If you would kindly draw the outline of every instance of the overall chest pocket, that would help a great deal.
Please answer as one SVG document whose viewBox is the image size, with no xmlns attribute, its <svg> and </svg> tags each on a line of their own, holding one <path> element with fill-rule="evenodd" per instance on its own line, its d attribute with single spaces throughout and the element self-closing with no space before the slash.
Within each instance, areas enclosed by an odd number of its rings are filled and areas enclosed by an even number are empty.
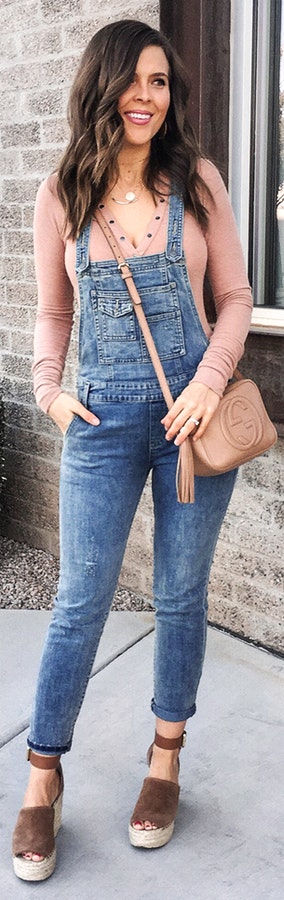
<svg viewBox="0 0 284 900">
<path fill-rule="evenodd" d="M 90 291 L 98 349 L 98 361 L 103 364 L 149 362 L 149 356 L 126 286 L 112 291 L 104 289 L 102 282 L 95 289 Z M 174 282 L 140 289 L 143 308 L 159 354 L 161 359 L 166 360 L 185 354 L 185 346 L 181 313 L 176 290 L 176 286 Z"/>
<path fill-rule="evenodd" d="M 139 290 L 145 315 L 153 338 L 161 360 L 164 361 L 185 355 L 185 344 L 182 317 L 177 290 L 175 282 L 170 282 L 162 286 L 144 287 Z M 143 337 L 142 344 L 143 359 L 148 358 L 148 353 Z"/>
<path fill-rule="evenodd" d="M 119 363 L 137 361 L 141 360 L 141 348 L 138 327 L 130 298 L 121 290 L 109 292 L 101 289 L 91 290 L 90 294 L 91 298 L 98 349 L 98 358 L 100 363 L 111 364 L 115 362 Z"/>
</svg>

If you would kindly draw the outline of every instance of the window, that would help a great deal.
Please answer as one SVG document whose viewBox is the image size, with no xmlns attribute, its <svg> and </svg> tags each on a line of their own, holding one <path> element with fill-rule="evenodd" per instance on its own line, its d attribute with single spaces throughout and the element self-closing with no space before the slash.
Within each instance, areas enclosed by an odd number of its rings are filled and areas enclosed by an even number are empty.
<svg viewBox="0 0 284 900">
<path fill-rule="evenodd" d="M 252 322 L 252 329 L 273 333 L 284 333 L 284 0 L 232 0 L 231 41 L 231 100 L 230 131 L 230 191 L 248 267 L 249 275 L 252 284 L 255 304 Z"/>
</svg>

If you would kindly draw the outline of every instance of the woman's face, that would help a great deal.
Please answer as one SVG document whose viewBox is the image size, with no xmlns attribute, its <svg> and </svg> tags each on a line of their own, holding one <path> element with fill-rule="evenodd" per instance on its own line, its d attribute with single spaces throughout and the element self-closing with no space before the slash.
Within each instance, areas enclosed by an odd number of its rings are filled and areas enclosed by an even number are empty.
<svg viewBox="0 0 284 900">
<path fill-rule="evenodd" d="M 125 139 L 125 144 L 139 146 L 149 143 L 161 127 L 165 119 L 170 103 L 169 74 L 169 65 L 164 51 L 159 46 L 149 46 L 144 49 L 139 56 L 133 81 L 119 99 L 118 104 L 118 110 L 124 123 Z"/>
</svg>

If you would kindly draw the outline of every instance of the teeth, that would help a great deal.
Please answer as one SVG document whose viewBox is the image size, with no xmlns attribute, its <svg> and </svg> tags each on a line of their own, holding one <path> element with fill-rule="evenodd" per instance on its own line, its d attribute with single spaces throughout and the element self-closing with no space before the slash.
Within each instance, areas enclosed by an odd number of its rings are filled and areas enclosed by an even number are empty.
<svg viewBox="0 0 284 900">
<path fill-rule="evenodd" d="M 146 114 L 132 113 L 127 114 L 129 115 L 133 118 L 136 118 L 142 120 L 147 120 L 151 117 L 150 116 Z"/>
</svg>

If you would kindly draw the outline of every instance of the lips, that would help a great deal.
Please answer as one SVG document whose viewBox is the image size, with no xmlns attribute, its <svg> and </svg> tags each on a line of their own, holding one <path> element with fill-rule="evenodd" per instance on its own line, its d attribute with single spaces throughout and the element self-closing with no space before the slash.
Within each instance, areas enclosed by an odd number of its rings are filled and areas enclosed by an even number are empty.
<svg viewBox="0 0 284 900">
<path fill-rule="evenodd" d="M 125 114 L 126 119 L 133 124 L 140 126 L 143 125 L 147 125 L 150 121 L 152 117 L 152 114 L 144 112 L 138 111 L 127 111 Z"/>
</svg>

